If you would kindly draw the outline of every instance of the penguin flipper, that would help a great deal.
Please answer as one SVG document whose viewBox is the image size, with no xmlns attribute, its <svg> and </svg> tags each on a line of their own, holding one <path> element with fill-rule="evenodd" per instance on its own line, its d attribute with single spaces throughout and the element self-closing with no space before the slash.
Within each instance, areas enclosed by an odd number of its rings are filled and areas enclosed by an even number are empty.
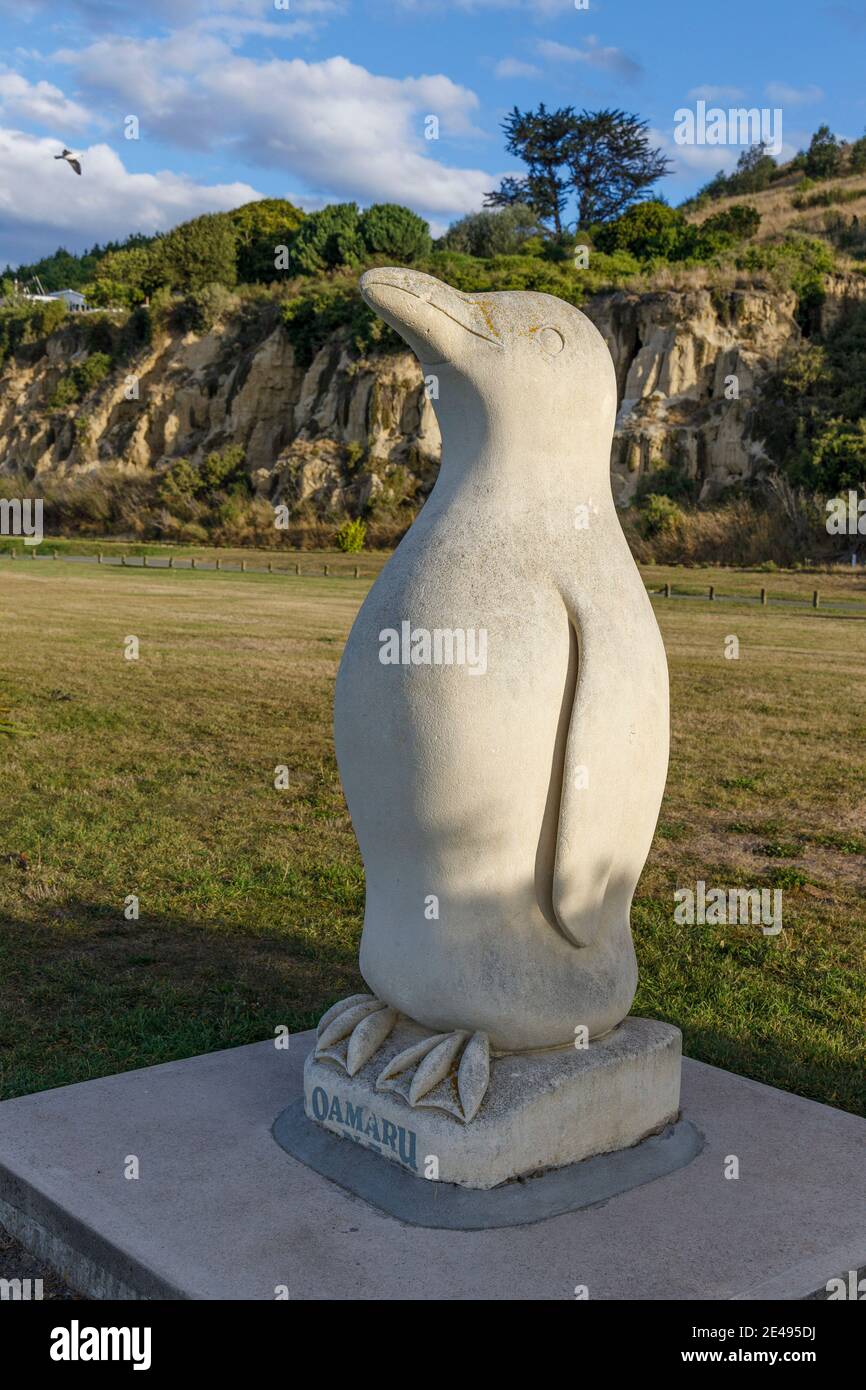
<svg viewBox="0 0 866 1390">
<path fill-rule="evenodd" d="M 666 778 L 669 730 L 667 666 L 661 637 L 642 581 L 635 568 L 633 583 L 629 574 L 616 595 L 618 609 L 608 600 L 602 606 L 593 595 L 563 594 L 577 648 L 577 677 L 563 763 L 551 902 L 560 930 L 576 946 L 589 946 L 607 931 L 628 929 L 630 902 L 652 841 Z"/>
</svg>

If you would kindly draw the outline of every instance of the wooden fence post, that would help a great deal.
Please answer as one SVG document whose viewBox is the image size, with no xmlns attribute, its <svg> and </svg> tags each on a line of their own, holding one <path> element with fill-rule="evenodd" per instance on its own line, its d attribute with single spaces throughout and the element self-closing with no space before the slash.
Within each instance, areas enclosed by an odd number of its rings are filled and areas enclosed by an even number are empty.
<svg viewBox="0 0 866 1390">
<path fill-rule="evenodd" d="M 816 609 L 819 607 L 820 599 L 818 589 L 813 592 L 812 606 Z"/>
<path fill-rule="evenodd" d="M 358 579 L 359 575 L 359 569 L 358 565 L 354 565 L 354 578 Z"/>
<path fill-rule="evenodd" d="M 295 573 L 298 577 L 300 574 L 300 566 L 299 562 L 295 562 Z"/>
<path fill-rule="evenodd" d="M 765 606 L 767 605 L 767 591 L 765 587 L 762 587 L 760 593 L 761 596 L 760 599 L 762 605 Z"/>
<path fill-rule="evenodd" d="M 329 575 L 329 567 L 327 563 L 325 563 L 324 566 L 324 575 L 327 576 Z"/>
<path fill-rule="evenodd" d="M 709 589 L 709 600 L 714 602 L 715 598 L 715 586 L 710 584 Z"/>
<path fill-rule="evenodd" d="M 671 586 L 670 582 L 666 582 L 664 588 L 664 595 L 667 599 L 671 597 Z"/>
</svg>

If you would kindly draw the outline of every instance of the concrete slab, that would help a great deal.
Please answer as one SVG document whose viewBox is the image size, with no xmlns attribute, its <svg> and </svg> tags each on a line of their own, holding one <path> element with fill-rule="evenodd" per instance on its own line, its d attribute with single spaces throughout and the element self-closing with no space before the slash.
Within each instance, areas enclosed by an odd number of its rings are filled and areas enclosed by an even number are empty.
<svg viewBox="0 0 866 1390">
<path fill-rule="evenodd" d="M 270 1300 L 286 1292 L 291 1299 L 573 1299 L 576 1285 L 585 1285 L 591 1299 L 799 1299 L 821 1289 L 829 1278 L 866 1265 L 866 1121 L 696 1062 L 683 1061 L 682 1113 L 706 1138 L 705 1149 L 686 1167 L 592 1207 L 505 1230 L 429 1230 L 390 1218 L 284 1153 L 269 1131 L 279 1113 L 303 1092 L 302 1065 L 314 1035 L 294 1036 L 287 1051 L 265 1042 L 12 1100 L 0 1104 L 0 1223 L 92 1297 Z M 724 1177 L 731 1154 L 739 1160 L 739 1179 Z M 138 1158 L 139 1178 L 126 1178 L 130 1155 Z"/>
</svg>

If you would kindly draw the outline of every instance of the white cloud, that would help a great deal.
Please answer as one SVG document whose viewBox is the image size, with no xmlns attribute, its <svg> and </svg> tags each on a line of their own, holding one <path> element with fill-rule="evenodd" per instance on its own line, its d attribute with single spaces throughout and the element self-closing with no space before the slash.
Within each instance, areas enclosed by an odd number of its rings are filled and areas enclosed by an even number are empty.
<svg viewBox="0 0 866 1390">
<path fill-rule="evenodd" d="M 732 171 L 736 162 L 736 152 L 730 146 L 680 145 L 675 143 L 671 133 L 651 127 L 647 132 L 651 146 L 658 149 L 671 160 L 673 167 L 668 178 L 690 178 L 697 174 L 711 176 L 721 169 Z M 662 181 L 662 187 L 666 187 L 666 181 Z"/>
<path fill-rule="evenodd" d="M 30 82 L 20 74 L 7 69 L 0 71 L 0 114 L 10 120 L 25 121 L 62 130 L 79 130 L 91 123 L 91 115 L 83 106 L 65 97 L 61 90 L 47 81 Z"/>
<path fill-rule="evenodd" d="M 104 144 L 95 144 L 79 152 L 84 174 L 77 176 L 63 161 L 55 161 L 56 141 L 0 127 L 0 263 L 34 260 L 64 244 L 71 248 L 123 237 L 134 231 L 149 233 L 163 230 L 203 212 L 225 210 L 263 196 L 247 183 L 203 185 L 181 173 L 130 173 L 114 151 Z"/>
<path fill-rule="evenodd" d="M 709 102 L 726 101 L 735 101 L 744 99 L 745 94 L 740 88 L 733 86 L 704 84 L 693 88 L 688 93 L 688 99 L 702 99 Z"/>
<path fill-rule="evenodd" d="M 550 40 L 539 40 L 536 46 L 540 56 L 553 62 L 583 63 L 597 70 L 610 73 L 627 80 L 633 81 L 641 75 L 643 70 L 640 64 L 630 58 L 619 48 L 600 45 L 594 36 L 589 36 L 583 49 Z"/>
<path fill-rule="evenodd" d="M 481 135 L 472 122 L 479 98 L 444 75 L 398 78 L 382 77 L 339 55 L 316 63 L 297 58 L 259 61 L 240 56 L 214 35 L 203 35 L 195 46 L 187 41 L 188 30 L 164 38 L 139 40 L 109 36 L 76 53 L 62 52 L 85 91 L 98 93 L 104 105 L 115 105 L 118 121 L 124 113 L 140 117 L 143 146 L 152 137 L 189 148 L 215 151 L 254 166 L 281 170 L 295 181 L 305 180 L 313 197 L 404 202 L 425 214 L 449 216 L 477 209 L 496 178 L 481 169 L 446 166 L 438 156 L 446 139 Z M 438 119 L 440 140 L 425 139 L 425 119 L 432 115 Z"/>
<path fill-rule="evenodd" d="M 776 102 L 791 105 L 814 103 L 823 99 L 825 93 L 819 86 L 812 84 L 800 89 L 778 82 L 769 82 L 765 89 L 767 97 Z"/>
<path fill-rule="evenodd" d="M 540 76 L 542 72 L 537 66 L 509 57 L 501 60 L 495 65 L 494 74 L 497 78 L 530 78 Z"/>
</svg>

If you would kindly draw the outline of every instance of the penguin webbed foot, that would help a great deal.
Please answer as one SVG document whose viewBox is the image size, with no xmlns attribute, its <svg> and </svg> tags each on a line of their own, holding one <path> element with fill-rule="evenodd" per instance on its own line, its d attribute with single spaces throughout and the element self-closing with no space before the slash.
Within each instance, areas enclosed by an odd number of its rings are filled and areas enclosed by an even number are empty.
<svg viewBox="0 0 866 1390">
<path fill-rule="evenodd" d="M 397 1092 L 413 1107 L 435 1108 L 446 1111 L 466 1124 L 475 1117 L 488 1088 L 490 1071 L 490 1048 L 487 1034 L 480 1032 L 455 1031 L 450 1033 L 432 1035 L 410 1046 L 393 1057 L 377 1077 L 376 1090 Z"/>
</svg>

